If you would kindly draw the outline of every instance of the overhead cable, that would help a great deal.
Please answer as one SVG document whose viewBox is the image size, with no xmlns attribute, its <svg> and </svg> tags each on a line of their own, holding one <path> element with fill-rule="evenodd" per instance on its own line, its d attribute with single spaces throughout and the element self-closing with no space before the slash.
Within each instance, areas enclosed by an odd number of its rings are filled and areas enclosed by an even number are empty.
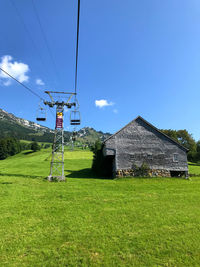
<svg viewBox="0 0 200 267">
<path fill-rule="evenodd" d="M 48 67 L 47 69 L 45 62 L 44 64 L 43 58 L 40 52 L 40 51 L 37 46 L 33 38 L 32 37 L 30 32 L 23 18 L 20 13 L 19 9 L 17 7 L 15 2 L 13 1 L 15 0 L 10 0 L 10 1 L 14 8 L 20 20 L 23 25 L 26 32 L 27 32 L 27 36 L 28 35 L 31 42 L 34 48 L 37 52 L 40 60 L 42 64 L 44 69 L 47 71 Z M 54 84 L 56 85 L 55 81 L 54 79 Z M 49 77 L 51 76 L 50 74 Z"/>
<path fill-rule="evenodd" d="M 48 105 L 48 107 L 50 112 L 54 119 L 54 115 L 52 111 Z"/>
<path fill-rule="evenodd" d="M 40 27 L 41 32 L 43 36 L 43 38 L 45 42 L 49 55 L 51 59 L 52 64 L 53 64 L 56 75 L 58 80 L 59 80 L 58 77 L 59 77 L 57 69 L 54 58 L 50 49 L 47 39 L 46 35 L 42 26 L 42 25 L 39 15 L 37 11 L 36 4 L 35 6 L 34 0 L 32 0 L 32 3 L 35 14 L 38 21 L 38 23 Z"/>
<path fill-rule="evenodd" d="M 76 59 L 75 74 L 75 97 L 76 99 L 77 87 L 77 77 L 78 61 L 78 53 L 79 37 L 79 25 L 80 9 L 80 0 L 78 0 L 78 6 L 77 21 L 77 33 L 76 48 Z"/>
<path fill-rule="evenodd" d="M 40 100 L 45 101 L 45 100 L 31 89 L 27 86 L 21 82 L 19 81 L 6 71 L 0 67 L 0 70 L 3 72 L 11 78 L 17 82 L 25 88 L 30 92 L 40 99 Z"/>
</svg>

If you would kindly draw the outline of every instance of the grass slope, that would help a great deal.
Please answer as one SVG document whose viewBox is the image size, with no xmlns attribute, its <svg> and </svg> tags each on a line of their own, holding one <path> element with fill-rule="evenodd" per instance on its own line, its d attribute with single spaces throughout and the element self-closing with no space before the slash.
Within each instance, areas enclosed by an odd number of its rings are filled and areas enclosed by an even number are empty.
<svg viewBox="0 0 200 267">
<path fill-rule="evenodd" d="M 199 266 L 200 258 L 200 228 L 199 224 L 200 218 L 199 206 L 200 200 L 200 180 L 197 176 L 189 181 L 182 179 L 155 178 L 151 179 L 122 179 L 116 180 L 96 179 L 92 178 L 90 170 L 92 155 L 90 151 L 65 151 L 65 169 L 68 179 L 66 183 L 50 183 L 43 179 L 49 174 L 49 160 L 50 150 L 44 150 L 36 153 L 22 153 L 0 162 L 0 266 Z M 196 173 L 200 173 L 200 166 L 190 165 Z"/>
</svg>

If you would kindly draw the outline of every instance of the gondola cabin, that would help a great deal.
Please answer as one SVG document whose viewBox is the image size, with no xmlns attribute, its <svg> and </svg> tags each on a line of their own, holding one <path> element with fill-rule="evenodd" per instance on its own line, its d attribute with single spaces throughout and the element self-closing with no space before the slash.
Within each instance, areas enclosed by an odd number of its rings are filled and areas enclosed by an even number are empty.
<svg viewBox="0 0 200 267">
<path fill-rule="evenodd" d="M 41 106 L 40 104 L 37 110 L 36 119 L 38 121 L 46 121 L 46 109 L 42 107 Z"/>
<path fill-rule="evenodd" d="M 75 125 L 73 126 L 80 125 L 81 121 L 80 116 L 80 112 L 76 110 L 75 111 L 71 111 L 70 116 L 70 125 Z"/>
<path fill-rule="evenodd" d="M 42 117 L 37 117 L 36 120 L 39 121 L 46 121 L 46 118 Z"/>
</svg>

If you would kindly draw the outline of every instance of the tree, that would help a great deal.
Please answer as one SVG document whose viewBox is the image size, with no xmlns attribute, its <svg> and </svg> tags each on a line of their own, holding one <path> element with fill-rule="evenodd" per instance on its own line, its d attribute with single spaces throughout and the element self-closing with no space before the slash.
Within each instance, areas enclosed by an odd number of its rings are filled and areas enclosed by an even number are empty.
<svg viewBox="0 0 200 267">
<path fill-rule="evenodd" d="M 200 140 L 196 143 L 196 147 L 197 153 L 200 153 Z"/>
<path fill-rule="evenodd" d="M 102 145 L 101 141 L 97 140 L 93 146 L 92 145 L 91 150 L 94 154 L 93 156 L 92 171 L 98 175 L 101 175 L 101 171 L 103 158 L 102 151 Z"/>
<path fill-rule="evenodd" d="M 45 149 L 50 147 L 50 144 L 45 144 L 44 147 Z"/>
<path fill-rule="evenodd" d="M 189 149 L 188 156 L 188 160 L 194 162 L 192 161 L 196 161 L 197 147 L 197 145 L 191 134 L 189 134 L 187 130 L 173 130 L 169 129 L 171 130 L 161 130 L 162 132 L 170 137 L 188 149 Z"/>
<path fill-rule="evenodd" d="M 8 154 L 12 156 L 20 152 L 21 151 L 20 144 L 18 140 L 14 138 L 6 138 L 5 141 L 6 141 L 7 149 Z"/>
<path fill-rule="evenodd" d="M 196 150 L 196 143 L 191 134 L 188 133 L 187 130 L 178 130 L 177 133 L 177 138 L 179 143 L 190 150 L 191 152 L 195 152 Z"/>
<path fill-rule="evenodd" d="M 35 152 L 40 150 L 41 148 L 39 144 L 35 141 L 36 142 L 31 143 L 31 150 L 33 150 Z"/>
<path fill-rule="evenodd" d="M 169 129 L 163 130 L 162 128 L 161 132 L 162 132 L 168 136 L 176 141 L 178 141 L 177 135 L 177 131 L 175 130 Z"/>
<path fill-rule="evenodd" d="M 7 137 L 8 138 L 1 139 L 0 142 L 0 159 L 4 159 L 8 157 L 8 156 L 12 156 L 20 152 L 21 150 L 20 142 L 16 139 L 15 138 Z"/>
<path fill-rule="evenodd" d="M 1 139 L 3 140 L 0 140 L 0 160 L 6 159 L 8 155 L 6 142 L 5 139 Z"/>
<path fill-rule="evenodd" d="M 93 157 L 92 170 L 97 176 L 110 177 L 110 166 L 111 162 L 108 159 L 108 157 L 104 157 L 103 152 L 103 145 L 99 139 L 98 142 L 97 140 L 93 146 L 91 146 L 91 150 L 94 154 Z"/>
<path fill-rule="evenodd" d="M 196 144 L 196 154 L 195 161 L 200 161 L 200 139 Z"/>
</svg>

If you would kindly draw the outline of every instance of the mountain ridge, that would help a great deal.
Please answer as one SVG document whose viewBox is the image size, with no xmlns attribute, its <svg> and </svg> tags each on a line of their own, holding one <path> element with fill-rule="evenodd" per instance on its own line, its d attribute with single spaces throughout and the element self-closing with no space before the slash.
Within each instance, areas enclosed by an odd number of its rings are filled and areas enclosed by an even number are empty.
<svg viewBox="0 0 200 267">
<path fill-rule="evenodd" d="M 0 139 L 5 137 L 10 136 L 14 137 L 18 139 L 45 142 L 53 142 L 54 130 L 36 123 L 16 116 L 0 108 Z M 82 127 L 77 133 L 77 141 L 84 143 L 94 143 L 97 139 L 103 141 L 111 135 L 110 133 L 104 133 L 101 131 L 97 131 L 91 127 Z M 73 132 L 68 131 L 64 131 L 65 140 L 68 142 Z"/>
</svg>

